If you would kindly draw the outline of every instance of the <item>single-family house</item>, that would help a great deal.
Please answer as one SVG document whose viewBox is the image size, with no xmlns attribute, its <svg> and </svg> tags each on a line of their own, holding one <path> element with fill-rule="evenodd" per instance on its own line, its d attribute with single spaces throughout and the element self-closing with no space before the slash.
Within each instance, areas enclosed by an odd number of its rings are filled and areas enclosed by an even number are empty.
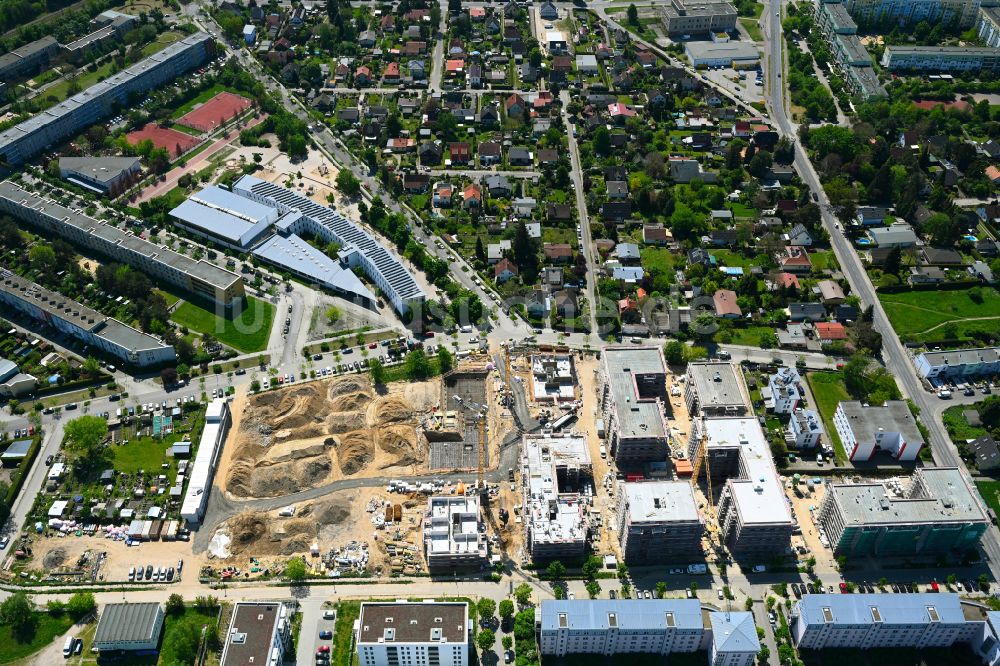
<svg viewBox="0 0 1000 666">
<path fill-rule="evenodd" d="M 737 302 L 737 295 L 733 290 L 719 289 L 713 294 L 713 299 L 716 315 L 721 318 L 734 319 L 742 317 L 742 311 Z"/>
<path fill-rule="evenodd" d="M 480 186 L 475 184 L 468 184 L 463 190 L 463 207 L 467 209 L 481 206 L 482 200 L 482 192 Z"/>
<path fill-rule="evenodd" d="M 494 270 L 495 282 L 499 284 L 514 278 L 518 275 L 518 269 L 516 265 L 507 258 L 503 258 L 495 265 Z"/>
<path fill-rule="evenodd" d="M 571 245 L 567 243 L 543 243 L 543 253 L 546 259 L 552 262 L 559 263 L 567 263 L 573 258 L 573 253 Z"/>
</svg>

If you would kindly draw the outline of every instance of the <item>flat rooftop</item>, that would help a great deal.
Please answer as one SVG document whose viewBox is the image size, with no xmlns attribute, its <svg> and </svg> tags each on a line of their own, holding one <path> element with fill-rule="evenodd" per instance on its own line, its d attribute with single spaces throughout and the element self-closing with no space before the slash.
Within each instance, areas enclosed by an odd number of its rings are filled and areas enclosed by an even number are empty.
<svg viewBox="0 0 1000 666">
<path fill-rule="evenodd" d="M 266 225 L 277 220 L 279 216 L 277 209 L 243 197 L 217 186 L 211 185 L 193 195 L 172 210 L 169 214 L 188 226 L 205 231 L 236 245 L 244 245 L 243 237 L 256 228 L 260 234 L 266 229 Z"/>
<path fill-rule="evenodd" d="M 623 631 L 645 631 L 669 628 L 689 630 L 704 628 L 700 602 L 696 599 L 608 600 L 552 600 L 546 599 L 541 601 L 541 628 L 542 632 L 566 629 L 574 632 L 601 631 L 616 628 Z"/>
<path fill-rule="evenodd" d="M 466 603 L 452 602 L 411 602 L 363 603 L 360 609 L 358 643 L 401 643 L 442 642 L 466 645 L 468 640 L 468 609 Z"/>
<path fill-rule="evenodd" d="M 991 47 L 975 47 L 963 46 L 959 47 L 937 46 L 903 46 L 891 45 L 885 47 L 886 53 L 890 53 L 894 56 L 937 56 L 960 57 L 1000 57 L 1000 49 Z"/>
<path fill-rule="evenodd" d="M 296 234 L 290 234 L 286 236 L 273 235 L 252 250 L 253 256 L 271 264 L 288 269 L 317 283 L 337 290 L 343 293 L 357 295 L 370 301 L 375 301 L 375 296 L 353 272 L 311 245 Z"/>
<path fill-rule="evenodd" d="M 585 509 L 576 492 L 558 486 L 558 469 L 586 469 L 592 466 L 585 437 L 571 434 L 559 436 L 525 436 L 522 443 L 522 481 L 525 500 L 525 520 L 532 533 L 533 541 L 540 543 L 584 540 L 586 535 Z"/>
<path fill-rule="evenodd" d="M 477 553 L 486 558 L 486 535 L 482 528 L 479 497 L 455 495 L 434 497 L 430 498 L 424 526 L 424 540 L 428 555 Z"/>
<path fill-rule="evenodd" d="M 882 433 L 900 433 L 907 443 L 924 443 L 924 439 L 906 402 L 901 400 L 893 400 L 881 405 L 865 405 L 859 401 L 844 401 L 839 404 L 849 422 L 851 431 L 859 442 L 873 442 Z"/>
<path fill-rule="evenodd" d="M 611 347 L 604 350 L 603 355 L 607 378 L 618 420 L 619 433 L 624 437 L 665 438 L 667 434 L 660 405 L 655 399 L 640 395 L 637 379 L 644 375 L 653 376 L 666 375 L 667 370 L 661 350 L 657 347 L 637 347 L 633 348 Z"/>
<path fill-rule="evenodd" d="M 739 513 L 744 524 L 772 524 L 793 522 L 783 486 L 777 474 L 771 454 L 770 447 L 758 421 L 754 418 L 711 418 L 700 420 L 699 427 L 708 439 L 708 447 L 739 447 L 741 478 L 729 480 Z"/>
<path fill-rule="evenodd" d="M 856 23 L 850 15 L 844 3 L 840 2 L 822 2 L 822 11 L 828 15 L 835 30 L 847 28 L 855 31 L 857 27 Z"/>
<path fill-rule="evenodd" d="M 236 604 L 228 634 L 224 638 L 224 645 L 221 666 L 246 666 L 250 664 L 271 664 L 270 660 L 275 631 L 279 620 L 285 621 L 286 610 L 280 602 L 241 602 Z"/>
<path fill-rule="evenodd" d="M 161 611 L 159 603 L 153 602 L 145 603 L 115 603 L 107 604 L 102 610 L 97 630 L 94 639 L 94 644 L 102 644 L 154 640 L 158 638 L 152 635 L 156 625 L 157 616 Z"/>
<path fill-rule="evenodd" d="M 689 364 L 687 377 L 697 395 L 700 409 L 704 410 L 708 408 L 721 409 L 728 407 L 740 407 L 744 409 L 749 409 L 749 402 L 743 381 L 736 366 L 730 363 L 706 362 Z"/>
<path fill-rule="evenodd" d="M 65 207 L 55 202 L 23 189 L 11 181 L 2 181 L 0 185 L 0 198 L 6 199 L 24 208 L 32 209 L 43 214 L 59 225 L 73 226 L 112 245 L 118 245 L 155 260 L 221 290 L 227 289 L 240 281 L 240 276 L 202 260 L 196 260 L 145 240 L 128 232 Z"/>
<path fill-rule="evenodd" d="M 691 483 L 684 481 L 643 481 L 620 483 L 620 491 L 625 495 L 631 524 L 671 522 L 697 522 L 701 520 Z"/>
<path fill-rule="evenodd" d="M 734 41 L 719 43 L 708 41 L 690 41 L 685 43 L 685 49 L 692 58 L 698 60 L 711 58 L 716 59 L 722 58 L 734 60 L 751 60 L 760 58 L 760 51 L 753 43 Z"/>
<path fill-rule="evenodd" d="M 836 502 L 847 526 L 858 525 L 882 525 L 975 522 L 987 522 L 987 517 L 975 491 L 971 489 L 957 468 L 922 468 L 915 472 L 906 491 L 901 494 L 893 490 L 889 485 L 875 481 L 856 484 L 842 483 L 828 484 L 827 491 Z"/>
<path fill-rule="evenodd" d="M 856 35 L 846 35 L 837 33 L 833 38 L 839 44 L 841 49 L 846 53 L 851 62 L 871 62 L 871 56 L 860 40 Z"/>
</svg>

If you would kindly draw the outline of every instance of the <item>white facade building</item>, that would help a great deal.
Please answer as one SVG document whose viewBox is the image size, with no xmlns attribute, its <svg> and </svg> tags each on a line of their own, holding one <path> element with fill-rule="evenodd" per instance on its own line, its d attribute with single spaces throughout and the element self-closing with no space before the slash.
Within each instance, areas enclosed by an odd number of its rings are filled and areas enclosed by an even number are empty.
<svg viewBox="0 0 1000 666">
<path fill-rule="evenodd" d="M 857 401 L 841 401 L 833 416 L 834 426 L 851 461 L 869 461 L 879 451 L 886 452 L 898 461 L 916 461 L 925 442 L 907 403 L 903 401 L 887 401 L 884 406 L 869 406 Z"/>
<path fill-rule="evenodd" d="M 711 612 L 709 616 L 712 633 L 712 641 L 709 651 L 709 666 L 753 666 L 760 651 L 760 646 L 753 614 L 746 611 L 730 611 L 728 612 Z"/>
<path fill-rule="evenodd" d="M 823 443 L 824 430 L 820 416 L 815 410 L 807 409 L 796 409 L 790 416 L 786 438 L 786 443 L 798 449 L 808 449 L 820 447 Z"/>
<path fill-rule="evenodd" d="M 956 593 L 921 593 L 904 595 L 870 594 L 807 594 L 793 606 L 790 625 L 793 640 L 798 648 L 812 650 L 839 648 L 914 648 L 949 647 L 957 643 L 973 641 L 983 630 L 985 615 L 980 609 L 963 605 Z"/>
<path fill-rule="evenodd" d="M 356 643 L 360 666 L 469 666 L 468 644 L 472 627 L 469 620 L 467 604 L 454 602 L 411 602 L 362 603 L 357 626 Z"/>
<path fill-rule="evenodd" d="M 181 517 L 192 525 L 200 522 L 206 506 L 216 464 L 231 423 L 231 419 L 227 402 L 221 398 L 210 401 L 206 411 L 205 423 L 194 463 L 191 467 L 187 491 L 181 507 Z"/>
<path fill-rule="evenodd" d="M 801 378 L 796 370 L 790 367 L 782 367 L 774 374 L 769 377 L 768 388 L 774 413 L 779 414 L 791 414 L 799 405 L 802 399 Z"/>
</svg>

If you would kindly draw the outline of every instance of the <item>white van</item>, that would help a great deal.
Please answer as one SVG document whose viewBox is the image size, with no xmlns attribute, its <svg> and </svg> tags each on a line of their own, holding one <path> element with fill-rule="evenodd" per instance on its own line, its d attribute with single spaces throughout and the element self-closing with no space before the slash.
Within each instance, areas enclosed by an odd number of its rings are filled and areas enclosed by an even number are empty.
<svg viewBox="0 0 1000 666">
<path fill-rule="evenodd" d="M 599 453 L 601 458 L 604 459 L 607 457 L 607 453 L 606 446 L 602 445 L 599 448 Z"/>
<path fill-rule="evenodd" d="M 64 643 L 63 652 L 65 658 L 71 657 L 75 643 L 76 638 L 71 636 L 67 637 Z"/>
</svg>

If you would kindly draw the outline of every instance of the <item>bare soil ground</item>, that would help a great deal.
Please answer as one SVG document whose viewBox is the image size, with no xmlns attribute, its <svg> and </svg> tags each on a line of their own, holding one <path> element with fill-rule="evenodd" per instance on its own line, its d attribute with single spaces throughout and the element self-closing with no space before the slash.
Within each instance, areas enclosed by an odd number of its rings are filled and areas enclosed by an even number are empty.
<svg viewBox="0 0 1000 666">
<path fill-rule="evenodd" d="M 178 560 L 185 559 L 185 568 L 193 559 L 190 542 L 172 541 L 146 542 L 130 547 L 123 542 L 96 536 L 84 536 L 78 537 L 70 535 L 62 537 L 52 536 L 34 536 L 31 545 L 33 559 L 27 568 L 43 570 L 47 573 L 89 570 L 87 564 L 81 569 L 77 566 L 81 557 L 87 555 L 92 559 L 104 552 L 105 557 L 98 571 L 98 581 L 114 582 L 127 581 L 129 569 L 133 567 L 177 567 Z M 67 576 L 66 581 L 89 580 L 89 576 Z"/>
<path fill-rule="evenodd" d="M 228 494 L 241 498 L 275 497 L 322 485 L 346 477 L 414 474 L 426 470 L 427 444 L 418 427 L 422 416 L 439 401 L 440 381 L 393 384 L 383 396 L 376 392 L 366 376 L 355 375 L 305 383 L 252 396 L 233 404 L 237 415 L 231 443 L 225 449 L 217 476 Z"/>
<path fill-rule="evenodd" d="M 395 566 L 402 571 L 404 560 L 403 551 L 410 554 L 405 559 L 416 567 L 411 572 L 419 571 L 423 566 L 421 527 L 426 504 L 426 496 L 389 494 L 380 488 L 363 488 L 332 493 L 319 500 L 296 505 L 293 516 L 281 515 L 282 511 L 244 511 L 223 524 L 216 531 L 229 536 L 228 557 L 209 557 L 209 566 L 235 566 L 241 569 L 248 568 L 250 557 L 262 568 L 281 569 L 289 556 L 308 554 L 314 544 L 319 547 L 320 557 L 310 556 L 309 561 L 317 572 L 324 572 L 329 554 L 343 554 L 347 551 L 367 552 L 369 571 L 376 574 L 387 571 Z M 386 506 L 400 505 L 401 519 L 387 524 L 372 518 L 386 516 Z"/>
</svg>

